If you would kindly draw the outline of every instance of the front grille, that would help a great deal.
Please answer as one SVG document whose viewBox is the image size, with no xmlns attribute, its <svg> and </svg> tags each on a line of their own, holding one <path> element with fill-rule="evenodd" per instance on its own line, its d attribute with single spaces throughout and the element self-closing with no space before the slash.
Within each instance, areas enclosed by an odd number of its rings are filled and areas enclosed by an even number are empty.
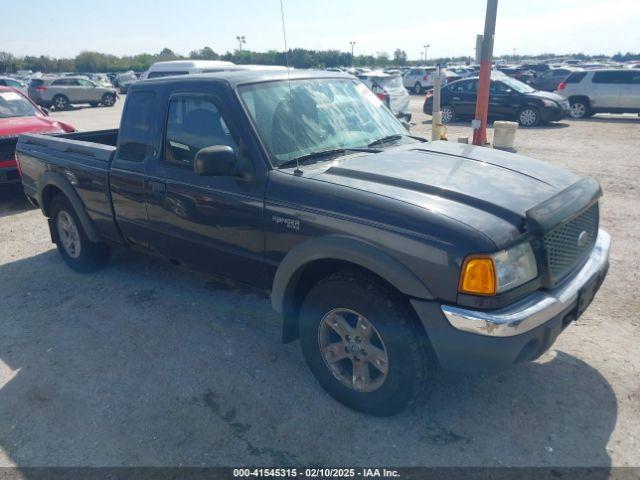
<svg viewBox="0 0 640 480">
<path fill-rule="evenodd" d="M 569 222 L 556 227 L 545 235 L 543 240 L 546 253 L 549 271 L 552 280 L 555 284 L 566 276 L 581 262 L 592 249 L 596 240 L 599 223 L 599 211 L 598 204 L 596 203 Z"/>
</svg>

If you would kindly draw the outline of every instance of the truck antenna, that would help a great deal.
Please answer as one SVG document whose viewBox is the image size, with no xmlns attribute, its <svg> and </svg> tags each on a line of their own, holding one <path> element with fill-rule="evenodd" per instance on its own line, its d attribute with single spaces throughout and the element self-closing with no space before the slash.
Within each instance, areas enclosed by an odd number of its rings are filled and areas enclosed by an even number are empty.
<svg viewBox="0 0 640 480">
<path fill-rule="evenodd" d="M 287 69 L 287 76 L 288 84 L 291 106 L 291 124 L 290 126 L 295 138 L 295 123 L 293 120 L 293 113 L 294 101 L 292 93 L 291 81 L 290 76 L 290 67 L 288 55 L 288 48 L 286 30 L 285 23 L 284 4 L 284 0 L 280 0 L 280 5 L 282 26 L 283 38 L 284 40 L 285 58 Z M 294 170 L 294 174 L 299 175 L 303 173 L 299 167 L 299 162 L 296 156 L 296 169 Z"/>
</svg>

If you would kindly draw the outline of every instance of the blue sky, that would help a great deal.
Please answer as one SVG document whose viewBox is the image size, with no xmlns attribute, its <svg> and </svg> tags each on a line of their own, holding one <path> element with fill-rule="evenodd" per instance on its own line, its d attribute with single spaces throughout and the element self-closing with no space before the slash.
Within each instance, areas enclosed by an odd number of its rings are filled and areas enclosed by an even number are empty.
<svg viewBox="0 0 640 480">
<path fill-rule="evenodd" d="M 236 35 L 246 35 L 246 48 L 256 50 L 283 49 L 279 0 L 111 0 L 99 3 L 86 0 L 24 0 L 3 3 L 0 33 L 0 49 L 19 55 L 48 55 L 60 57 L 74 56 L 82 50 L 93 50 L 121 55 L 145 52 L 156 53 L 166 46 L 183 55 L 194 49 L 209 46 L 219 52 L 236 49 Z M 284 0 L 289 47 L 349 50 L 349 41 L 356 41 L 356 53 L 392 52 L 397 48 L 405 49 L 411 59 L 418 59 L 423 51 L 422 45 L 430 44 L 429 57 L 473 54 L 476 33 L 483 31 L 485 0 L 434 1 L 412 0 Z M 512 54 L 514 47 L 518 53 L 575 52 L 612 54 L 618 51 L 640 51 L 640 0 L 500 0 L 495 49 L 496 54 Z"/>
</svg>

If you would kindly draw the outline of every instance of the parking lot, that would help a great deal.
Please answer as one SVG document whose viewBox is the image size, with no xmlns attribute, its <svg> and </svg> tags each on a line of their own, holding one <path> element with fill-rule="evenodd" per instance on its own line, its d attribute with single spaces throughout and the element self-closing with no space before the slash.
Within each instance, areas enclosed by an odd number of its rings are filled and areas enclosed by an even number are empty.
<svg viewBox="0 0 640 480">
<path fill-rule="evenodd" d="M 570 326 L 543 358 L 497 374 L 479 376 L 441 375 L 432 394 L 411 409 L 395 417 L 379 419 L 352 412 L 330 398 L 307 371 L 297 342 L 282 346 L 280 322 L 264 293 L 184 270 L 163 261 L 115 250 L 109 267 L 99 273 L 82 276 L 66 267 L 50 242 L 46 221 L 39 211 L 28 206 L 18 191 L 2 191 L 0 202 L 0 299 L 0 466 L 311 465 L 594 466 L 640 465 L 640 302 L 638 293 L 640 257 L 640 120 L 637 115 L 599 115 L 586 121 L 566 121 L 517 131 L 517 151 L 597 178 L 603 186 L 602 225 L 614 236 L 610 273 L 592 306 L 580 320 Z M 80 108 L 51 115 L 84 130 L 117 128 L 124 97 L 112 108 Z M 430 137 L 430 118 L 422 114 L 422 97 L 412 96 L 413 133 Z M 467 122 L 448 125 L 449 141 L 473 134 Z"/>
</svg>

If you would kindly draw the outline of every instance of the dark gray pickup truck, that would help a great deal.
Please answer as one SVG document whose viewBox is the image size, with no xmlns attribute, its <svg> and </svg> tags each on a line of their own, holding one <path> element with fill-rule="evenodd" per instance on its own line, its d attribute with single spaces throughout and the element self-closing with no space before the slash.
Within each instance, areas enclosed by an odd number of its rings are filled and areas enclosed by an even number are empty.
<svg viewBox="0 0 640 480">
<path fill-rule="evenodd" d="M 209 74 L 144 81 L 131 86 L 119 130 L 70 134 L 21 136 L 17 148 L 25 193 L 48 219 L 52 239 L 69 266 L 84 273 L 105 265 L 112 244 L 129 247 L 269 290 L 273 307 L 283 315 L 283 341 L 299 338 L 310 369 L 331 396 L 351 407 L 378 416 L 400 411 L 432 384 L 435 369 L 474 372 L 494 370 L 538 358 L 565 328 L 586 310 L 607 273 L 610 236 L 599 228 L 600 187 L 596 181 L 523 156 L 449 142 L 429 142 L 411 135 L 375 95 L 353 77 L 336 73 L 252 71 Z"/>
</svg>

